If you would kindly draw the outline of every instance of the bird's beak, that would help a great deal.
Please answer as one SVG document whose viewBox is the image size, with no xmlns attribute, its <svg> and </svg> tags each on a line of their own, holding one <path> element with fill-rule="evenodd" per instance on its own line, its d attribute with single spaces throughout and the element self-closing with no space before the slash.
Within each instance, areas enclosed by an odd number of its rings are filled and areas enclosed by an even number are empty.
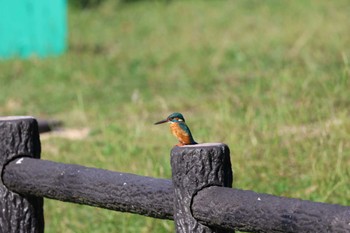
<svg viewBox="0 0 350 233">
<path fill-rule="evenodd" d="M 155 124 L 155 125 L 164 123 L 168 122 L 168 119 L 164 119 L 164 120 L 159 121 L 153 124 Z"/>
</svg>

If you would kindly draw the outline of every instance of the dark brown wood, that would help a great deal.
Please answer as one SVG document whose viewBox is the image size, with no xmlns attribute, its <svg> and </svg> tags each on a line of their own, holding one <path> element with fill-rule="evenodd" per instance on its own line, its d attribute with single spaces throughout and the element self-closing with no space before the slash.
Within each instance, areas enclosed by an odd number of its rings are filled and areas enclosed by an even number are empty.
<svg viewBox="0 0 350 233">
<path fill-rule="evenodd" d="M 193 217 L 193 212 L 192 208 L 193 198 L 202 190 L 212 186 L 217 186 L 232 187 L 232 174 L 229 149 L 225 144 L 217 143 L 209 143 L 207 144 L 199 144 L 179 147 L 177 146 L 172 149 L 171 154 L 172 178 L 174 189 L 174 217 L 176 232 L 181 233 L 210 233 L 215 232 L 219 233 L 234 232 L 231 230 L 225 230 L 218 227 L 211 227 L 201 224 L 198 220 Z"/>
<path fill-rule="evenodd" d="M 232 175 L 229 148 L 223 144 L 200 144 L 173 148 L 171 155 L 172 174 L 173 184 L 170 180 L 147 177 L 75 165 L 59 163 L 37 159 L 40 155 L 40 143 L 37 121 L 30 117 L 0 117 L 0 166 L 1 170 L 0 189 L 0 232 L 31 233 L 42 233 L 44 229 L 43 208 L 43 197 L 83 204 L 120 211 L 135 213 L 157 218 L 168 219 L 174 219 L 177 233 L 191 232 L 220 233 L 232 232 L 236 230 L 252 232 L 332 232 L 337 233 L 350 232 L 350 207 L 275 196 L 230 188 L 232 183 Z"/>
<path fill-rule="evenodd" d="M 131 174 L 115 172 L 99 169 L 28 158 L 19 158 L 10 162 L 5 168 L 3 178 L 5 185 L 9 188 L 24 195 L 42 196 L 59 200 L 105 208 L 113 210 L 135 213 L 162 219 L 173 219 L 174 191 L 170 180 L 139 176 Z M 210 186 L 199 190 L 193 198 L 190 211 L 198 222 L 212 228 L 232 230 L 234 229 L 247 232 L 350 232 L 350 207 L 306 201 L 290 198 L 276 196 L 248 191 L 215 186 Z"/>
<path fill-rule="evenodd" d="M 40 196 L 63 201 L 82 204 L 114 210 L 134 213 L 162 219 L 173 219 L 173 188 L 170 180 L 140 176 L 132 174 L 116 172 L 101 169 L 85 167 L 80 165 L 66 164 L 43 160 L 39 160 L 27 158 L 20 158 L 13 161 L 6 166 L 3 177 L 4 182 L 10 189 L 23 194 L 30 195 Z"/>
<path fill-rule="evenodd" d="M 3 183 L 1 178 L 0 185 L 0 232 L 12 233 L 40 233 L 44 232 L 43 203 L 43 197 L 33 197 L 35 196 L 21 194 L 21 195 L 9 190 Z M 3 170 L 6 165 L 18 157 L 24 157 L 39 158 L 41 149 L 40 144 L 38 126 L 37 121 L 31 117 L 0 117 L 0 166 L 2 176 L 3 174 Z M 33 169 L 30 173 L 36 173 Z"/>
<path fill-rule="evenodd" d="M 214 226 L 218 226 L 230 229 L 235 229 L 246 232 L 279 233 L 279 232 L 300 233 L 307 233 L 311 232 L 324 233 L 350 233 L 350 207 L 331 204 L 314 202 L 292 198 L 280 197 L 272 195 L 259 193 L 247 190 L 242 190 L 219 187 L 210 187 L 201 191 L 194 197 L 193 204 L 193 211 L 194 217 L 204 223 Z"/>
</svg>

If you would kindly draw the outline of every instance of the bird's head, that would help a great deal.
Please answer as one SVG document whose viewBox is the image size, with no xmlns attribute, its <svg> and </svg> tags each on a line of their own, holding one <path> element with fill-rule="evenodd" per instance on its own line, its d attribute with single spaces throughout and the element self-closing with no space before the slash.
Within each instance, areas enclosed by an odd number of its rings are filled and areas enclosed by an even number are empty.
<svg viewBox="0 0 350 233">
<path fill-rule="evenodd" d="M 182 114 L 177 112 L 171 114 L 165 119 L 157 122 L 154 124 L 160 124 L 168 122 L 172 123 L 176 123 L 185 122 L 185 120 Z"/>
</svg>

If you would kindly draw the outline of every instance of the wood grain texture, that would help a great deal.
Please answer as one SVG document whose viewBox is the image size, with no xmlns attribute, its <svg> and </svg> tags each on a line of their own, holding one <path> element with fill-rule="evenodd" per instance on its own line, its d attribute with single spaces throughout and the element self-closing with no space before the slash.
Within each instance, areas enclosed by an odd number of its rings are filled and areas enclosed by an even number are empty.
<svg viewBox="0 0 350 233">
<path fill-rule="evenodd" d="M 18 194 L 8 189 L 3 183 L 3 176 L 0 185 L 0 213 L 0 232 L 31 233 L 40 233 L 44 232 L 43 203 L 43 198 L 30 195 Z M 40 144 L 38 128 L 38 125 L 35 119 L 31 117 L 2 117 L 0 120 L 0 167 L 3 175 L 4 174 L 3 170 L 5 166 L 17 157 L 26 156 L 24 157 L 39 158 L 41 149 Z M 31 173 L 35 172 L 33 169 Z"/>
<path fill-rule="evenodd" d="M 41 196 L 53 199 L 103 208 L 119 211 L 134 213 L 157 218 L 166 219 L 173 219 L 173 188 L 170 180 L 140 176 L 132 174 L 116 172 L 101 169 L 85 167 L 80 165 L 58 163 L 45 160 L 39 160 L 27 158 L 20 158 L 8 164 L 5 169 L 3 179 L 7 187 L 17 192 L 28 195 Z"/>
<path fill-rule="evenodd" d="M 313 232 L 324 233 L 328 232 L 339 233 L 350 232 L 350 207 L 331 204 L 314 202 L 259 193 L 247 190 L 242 190 L 227 188 L 213 186 L 200 191 L 194 198 L 193 210 L 194 216 L 202 222 L 210 225 L 250 232 L 276 233 L 278 232 L 301 233 Z"/>
<path fill-rule="evenodd" d="M 225 144 L 218 143 L 220 144 L 200 144 L 188 146 L 174 147 L 171 152 L 172 177 L 174 188 L 174 216 L 176 232 L 181 233 L 195 233 L 199 232 L 208 233 L 216 232 L 220 233 L 233 232 L 232 230 L 226 230 L 216 227 L 210 227 L 202 224 L 194 218 L 192 209 L 193 199 L 198 192 L 210 186 L 218 186 L 231 187 L 232 183 L 232 174 L 229 149 Z"/>
</svg>

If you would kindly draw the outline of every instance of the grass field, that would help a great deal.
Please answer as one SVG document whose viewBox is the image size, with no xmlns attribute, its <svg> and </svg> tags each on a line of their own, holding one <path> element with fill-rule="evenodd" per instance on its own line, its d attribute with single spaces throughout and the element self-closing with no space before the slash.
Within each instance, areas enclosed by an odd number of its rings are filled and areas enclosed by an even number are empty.
<svg viewBox="0 0 350 233">
<path fill-rule="evenodd" d="M 234 173 L 234 187 L 272 194 L 350 206 L 350 117 L 350 33 L 348 24 L 350 8 L 348 1 L 279 1 L 275 0 L 263 1 L 171 1 L 167 3 L 142 1 L 128 4 L 118 4 L 111 0 L 107 0 L 97 8 L 83 10 L 69 9 L 69 49 L 63 56 L 45 59 L 5 60 L 0 61 L 0 115 L 32 115 L 37 117 L 61 119 L 68 129 L 90 128 L 90 135 L 79 140 L 51 137 L 42 140 L 42 158 L 57 161 L 170 179 L 169 151 L 176 142 L 165 124 L 154 127 L 153 123 L 176 111 L 182 112 L 197 142 L 223 142 L 229 145 Z M 173 232 L 173 222 L 48 200 L 45 200 L 45 220 L 47 233 L 168 232 Z"/>
</svg>

